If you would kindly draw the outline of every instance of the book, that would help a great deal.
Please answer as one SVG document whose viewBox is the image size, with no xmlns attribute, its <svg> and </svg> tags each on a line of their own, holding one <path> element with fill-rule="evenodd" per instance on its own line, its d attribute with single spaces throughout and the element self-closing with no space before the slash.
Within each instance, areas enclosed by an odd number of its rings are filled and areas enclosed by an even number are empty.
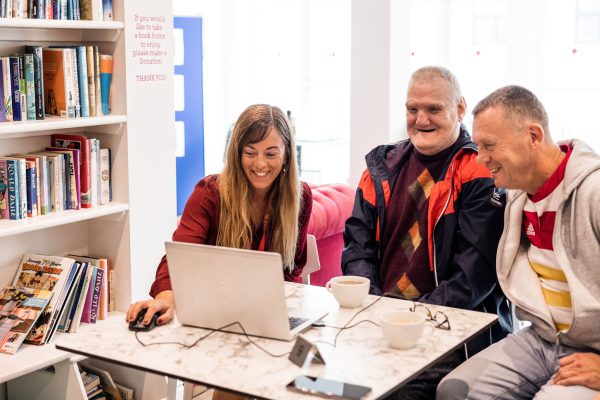
<svg viewBox="0 0 600 400">
<path fill-rule="evenodd" d="M 53 295 L 52 291 L 48 290 L 7 286 L 0 293 L 0 352 L 11 354 L 15 354 L 18 349 L 28 336 L 35 328 L 37 322 L 44 311 Z"/>
<path fill-rule="evenodd" d="M 67 96 L 66 94 L 67 102 L 67 116 L 70 118 L 75 118 L 77 115 L 77 102 L 75 90 L 75 81 L 76 77 L 73 68 L 73 63 L 76 56 L 71 48 L 64 48 L 65 59 L 64 60 L 64 77 L 66 84 Z"/>
<path fill-rule="evenodd" d="M 47 147 L 46 150 L 48 151 L 65 154 L 69 156 L 68 162 L 69 162 L 68 170 L 70 199 L 69 209 L 80 209 L 81 192 L 80 173 L 81 164 L 80 155 L 80 149 L 67 149 L 59 147 Z"/>
<path fill-rule="evenodd" d="M 102 114 L 106 115 L 110 114 L 110 88 L 112 76 L 113 64 L 113 59 L 112 55 L 108 55 L 100 54 L 100 74 L 101 96 Z"/>
<path fill-rule="evenodd" d="M 42 316 L 26 339 L 27 343 L 38 345 L 45 343 L 47 338 L 51 333 L 49 328 L 54 314 L 60 310 L 62 306 L 58 301 L 64 301 L 63 291 L 68 280 L 71 268 L 75 262 L 73 259 L 67 257 L 40 255 L 41 254 L 25 254 L 18 268 L 13 284 L 16 287 L 43 290 L 47 290 L 55 294 L 44 311 Z"/>
<path fill-rule="evenodd" d="M 19 62 L 19 57 L 9 57 L 11 83 L 12 99 L 13 121 L 22 121 L 21 104 L 20 81 L 21 72 Z"/>
<path fill-rule="evenodd" d="M 116 383 L 116 386 L 118 391 L 122 398 L 122 400 L 134 400 L 134 389 L 124 386 L 120 384 Z"/>
<path fill-rule="evenodd" d="M 22 153 L 12 154 L 12 157 L 16 157 L 25 158 L 28 162 L 32 161 L 35 162 L 36 174 L 36 181 L 37 211 L 38 216 L 47 214 L 48 210 L 46 203 L 47 203 L 47 191 L 48 185 L 44 183 L 47 172 L 47 162 L 45 156 Z"/>
<path fill-rule="evenodd" d="M 57 308 L 55 312 L 53 312 L 49 325 L 49 332 L 46 338 L 46 343 L 51 342 L 58 327 L 60 320 L 68 306 L 70 297 L 74 290 L 81 271 L 81 263 L 75 261 L 69 272 L 66 282 L 61 292 L 57 301 L 61 306 Z"/>
<path fill-rule="evenodd" d="M 80 208 L 89 208 L 92 206 L 90 189 L 91 191 L 90 158 L 90 139 L 81 135 L 57 134 L 53 134 L 51 138 L 51 146 L 68 149 L 76 149 L 80 150 L 80 169 L 79 173 L 80 181 Z"/>
<path fill-rule="evenodd" d="M 6 181 L 5 198 L 6 204 L 5 206 L 7 210 L 3 215 L 3 219 L 8 219 L 15 220 L 20 219 L 21 214 L 19 209 L 20 207 L 20 201 L 18 197 L 19 193 L 18 184 L 19 175 L 18 170 L 19 168 L 18 163 L 15 159 L 7 158 L 0 158 L 0 161 L 5 165 Z"/>
<path fill-rule="evenodd" d="M 92 207 L 96 207 L 100 204 L 99 200 L 100 196 L 100 169 L 99 140 L 94 138 L 90 138 L 90 183 L 91 187 L 90 194 L 91 203 Z"/>
<path fill-rule="evenodd" d="M 19 67 L 20 73 L 20 92 L 21 98 L 20 102 L 21 112 L 21 120 L 23 121 L 27 120 L 27 108 L 26 103 L 27 105 L 26 98 L 27 94 L 26 91 L 26 87 L 24 59 L 22 54 L 18 56 Z"/>
<path fill-rule="evenodd" d="M 32 153 L 32 155 L 39 156 L 45 156 L 47 161 L 48 171 L 47 178 L 50 209 L 51 212 L 58 212 L 63 210 L 64 199 L 63 196 L 63 163 L 64 161 L 60 154 L 53 152 L 38 152 Z"/>
<path fill-rule="evenodd" d="M 89 286 L 89 282 L 92 270 L 87 263 L 82 263 L 81 268 L 81 273 L 77 282 L 75 291 L 69 305 L 68 315 L 64 324 L 63 331 L 68 332 L 76 332 L 79 325 L 82 311 L 83 311 L 83 307 Z"/>
<path fill-rule="evenodd" d="M 66 53 L 69 49 L 51 48 L 47 48 L 43 50 L 44 58 L 44 75 L 45 91 L 44 96 L 46 100 L 46 113 L 62 117 L 69 117 L 68 106 L 68 87 L 65 78 L 65 64 L 67 61 L 67 57 Z"/>
<path fill-rule="evenodd" d="M 102 0 L 103 16 L 103 20 L 106 21 L 113 21 L 113 11 L 112 0 Z"/>
<path fill-rule="evenodd" d="M 103 320 L 106 319 L 108 311 L 109 295 L 108 279 L 109 269 L 109 264 L 108 259 L 89 256 L 85 256 L 69 254 L 67 256 L 81 262 L 86 262 L 99 268 L 98 269 L 103 271 L 101 275 L 100 297 L 98 306 L 97 319 Z"/>
<path fill-rule="evenodd" d="M 60 312 L 56 326 L 56 330 L 63 332 L 68 331 L 68 327 L 70 315 L 74 303 L 82 273 L 83 273 L 84 267 L 83 263 L 76 262 L 77 270 L 73 279 L 72 283 L 66 296 L 65 301 L 63 308 Z"/>
<path fill-rule="evenodd" d="M 7 169 L 6 160 L 0 159 L 0 219 L 9 219 L 8 202 L 8 186 Z"/>
<path fill-rule="evenodd" d="M 86 372 L 87 371 L 83 371 L 82 373 L 81 371 L 82 382 L 86 391 L 87 392 L 88 392 L 97 387 L 101 384 L 99 376 L 95 374 Z"/>
<path fill-rule="evenodd" d="M 43 76 L 43 69 L 41 51 L 38 53 L 37 50 L 31 54 L 33 54 L 34 87 L 35 105 L 35 118 L 31 118 L 38 120 L 43 120 L 45 111 L 44 108 Z M 41 46 L 25 46 L 30 47 L 38 48 L 41 50 Z"/>
<path fill-rule="evenodd" d="M 99 314 L 101 310 L 101 305 L 100 303 L 102 295 L 102 286 L 104 282 L 104 270 L 99 267 L 96 267 L 96 273 L 94 277 L 93 286 L 93 291 L 91 299 L 90 318 L 90 323 L 96 323 L 99 319 Z"/>
<path fill-rule="evenodd" d="M 75 110 L 75 117 L 81 117 L 81 105 L 79 83 L 78 58 L 77 51 L 75 48 L 70 48 L 72 67 L 71 69 L 73 77 L 72 78 L 73 89 Z M 75 4 L 79 2 L 75 0 Z"/>
<path fill-rule="evenodd" d="M 86 46 L 79 46 L 76 48 L 77 58 L 78 80 L 79 93 L 81 109 L 81 117 L 90 117 L 89 95 L 87 64 L 87 51 Z"/>
<path fill-rule="evenodd" d="M 2 78 L 2 74 L 3 66 L 2 68 L 2 63 L 0 60 L 0 122 L 6 122 L 7 120 L 5 104 L 4 99 L 4 79 Z"/>
<path fill-rule="evenodd" d="M 27 217 L 29 218 L 34 217 L 38 215 L 37 202 L 38 197 L 37 194 L 37 175 L 36 160 L 26 160 L 26 189 L 27 211 Z"/>
<path fill-rule="evenodd" d="M 101 178 L 100 187 L 100 205 L 108 204 L 111 200 L 111 188 L 110 153 L 110 149 L 106 148 L 100 148 L 100 180 Z"/>
<path fill-rule="evenodd" d="M 97 276 L 98 267 L 91 265 L 88 268 L 91 270 L 89 282 L 86 295 L 84 301 L 80 319 L 80 322 L 91 323 L 91 315 L 92 301 L 95 284 Z"/>
<path fill-rule="evenodd" d="M 89 100 L 88 98 L 89 106 L 89 110 L 90 116 L 96 116 L 96 100 L 95 71 L 94 50 L 93 46 L 87 46 L 86 50 L 87 64 L 87 77 Z"/>
<path fill-rule="evenodd" d="M 80 368 L 88 373 L 92 373 L 99 376 L 101 384 L 106 394 L 110 395 L 115 400 L 123 400 L 119 391 L 116 384 L 112 378 L 110 372 L 101 368 L 92 365 L 86 364 L 88 365 L 80 365 Z"/>
<path fill-rule="evenodd" d="M 23 219 L 27 218 L 27 197 L 26 174 L 26 160 L 22 158 L 14 157 L 2 157 L 6 160 L 15 160 L 15 188 L 14 192 L 16 201 L 18 203 L 16 219 Z M 9 174 L 11 172 L 9 167 Z"/>
<path fill-rule="evenodd" d="M 0 78 L 3 82 L 3 92 L 4 96 L 3 100 L 4 110 L 4 121 L 8 122 L 13 121 L 12 97 L 11 80 L 10 61 L 9 57 L 0 57 Z"/>
<path fill-rule="evenodd" d="M 101 97 L 101 90 L 100 67 L 100 61 L 99 46 L 93 46 L 94 65 L 95 83 L 95 87 L 96 91 L 95 95 L 96 103 L 96 115 L 99 116 L 104 115 L 102 114 Z"/>
<path fill-rule="evenodd" d="M 25 70 L 26 98 L 27 120 L 36 120 L 35 90 L 34 55 L 30 53 L 27 53 L 23 55 Z"/>
</svg>

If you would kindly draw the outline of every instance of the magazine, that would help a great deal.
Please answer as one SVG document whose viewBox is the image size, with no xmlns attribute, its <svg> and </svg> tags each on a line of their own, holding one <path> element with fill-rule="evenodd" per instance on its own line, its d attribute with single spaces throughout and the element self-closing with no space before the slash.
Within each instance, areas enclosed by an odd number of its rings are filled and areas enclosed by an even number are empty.
<svg viewBox="0 0 600 400">
<path fill-rule="evenodd" d="M 30 332 L 38 319 L 48 304 L 54 292 L 46 290 L 24 288 L 20 288 L 12 286 L 6 286 L 0 293 L 0 352 L 14 354 Z"/>
<path fill-rule="evenodd" d="M 53 332 L 50 328 L 53 323 L 55 313 L 59 313 L 62 308 L 66 293 L 62 293 L 68 290 L 68 282 L 71 269 L 75 263 L 73 259 L 65 257 L 41 255 L 35 254 L 25 254 L 18 269 L 17 273 L 13 282 L 13 287 L 52 291 L 55 295 L 52 298 L 48 306 L 36 323 L 26 340 L 29 343 L 38 345 L 46 343 L 49 337 L 52 337 Z"/>
</svg>

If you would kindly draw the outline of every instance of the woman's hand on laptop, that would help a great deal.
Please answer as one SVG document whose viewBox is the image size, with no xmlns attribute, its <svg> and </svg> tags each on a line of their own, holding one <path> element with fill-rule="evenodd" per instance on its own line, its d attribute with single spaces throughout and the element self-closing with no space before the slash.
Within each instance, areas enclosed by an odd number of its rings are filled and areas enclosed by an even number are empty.
<svg viewBox="0 0 600 400">
<path fill-rule="evenodd" d="M 173 294 L 171 290 L 166 290 L 161 292 L 153 299 L 143 300 L 130 305 L 126 315 L 126 321 L 129 322 L 134 321 L 141 310 L 146 309 L 146 312 L 144 318 L 144 323 L 147 324 L 155 313 L 158 312 L 162 315 L 156 321 L 157 325 L 163 325 L 172 320 L 175 310 L 175 306 Z"/>
</svg>

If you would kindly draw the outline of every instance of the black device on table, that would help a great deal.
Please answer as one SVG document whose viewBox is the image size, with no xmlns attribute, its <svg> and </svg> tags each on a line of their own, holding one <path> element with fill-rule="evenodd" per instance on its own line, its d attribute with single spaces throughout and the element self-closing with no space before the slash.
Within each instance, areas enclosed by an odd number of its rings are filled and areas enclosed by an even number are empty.
<svg viewBox="0 0 600 400">
<path fill-rule="evenodd" d="M 129 330 L 136 331 L 149 331 L 157 325 L 156 321 L 161 314 L 157 311 L 152 317 L 149 324 L 145 325 L 143 322 L 147 310 L 148 309 L 144 308 L 137 314 L 136 318 L 129 323 Z"/>
<path fill-rule="evenodd" d="M 371 388 L 363 386 L 322 378 L 301 375 L 296 378 L 287 385 L 288 390 L 329 398 L 359 400 L 372 390 Z"/>
</svg>

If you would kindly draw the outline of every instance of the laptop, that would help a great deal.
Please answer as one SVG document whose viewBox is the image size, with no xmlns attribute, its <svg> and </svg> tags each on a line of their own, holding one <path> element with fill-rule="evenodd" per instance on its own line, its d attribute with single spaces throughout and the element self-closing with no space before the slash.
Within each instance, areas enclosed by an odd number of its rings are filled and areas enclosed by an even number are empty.
<svg viewBox="0 0 600 400">
<path fill-rule="evenodd" d="M 326 315 L 328 310 L 287 309 L 281 255 L 277 253 L 168 241 L 165 244 L 169 271 L 176 307 L 177 319 L 181 324 L 210 329 L 218 329 L 237 321 L 241 324 L 248 335 L 288 341 L 292 340 L 301 332 Z M 235 325 L 222 330 L 235 333 L 243 333 L 239 326 Z"/>
</svg>

